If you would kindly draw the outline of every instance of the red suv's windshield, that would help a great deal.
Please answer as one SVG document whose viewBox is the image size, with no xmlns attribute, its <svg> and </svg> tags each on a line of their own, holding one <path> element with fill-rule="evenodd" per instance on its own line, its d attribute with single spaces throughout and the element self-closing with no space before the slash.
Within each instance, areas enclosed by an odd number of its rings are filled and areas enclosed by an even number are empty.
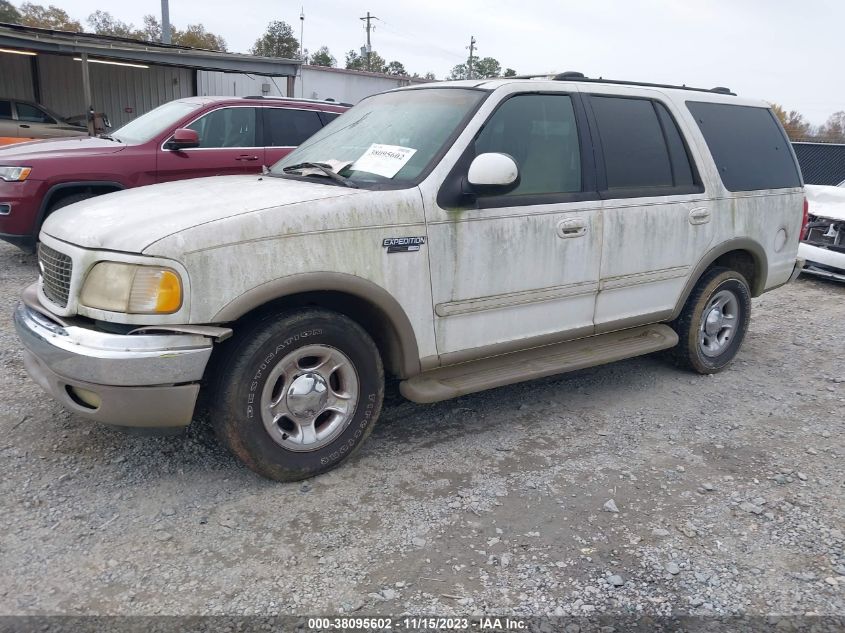
<svg viewBox="0 0 845 633">
<path fill-rule="evenodd" d="M 152 139 L 157 135 L 171 127 L 189 113 L 200 108 L 201 104 L 192 102 L 180 101 L 173 101 L 162 105 L 146 113 L 131 121 L 114 132 L 110 136 L 122 142 L 129 144 L 137 144 L 144 143 Z"/>
</svg>

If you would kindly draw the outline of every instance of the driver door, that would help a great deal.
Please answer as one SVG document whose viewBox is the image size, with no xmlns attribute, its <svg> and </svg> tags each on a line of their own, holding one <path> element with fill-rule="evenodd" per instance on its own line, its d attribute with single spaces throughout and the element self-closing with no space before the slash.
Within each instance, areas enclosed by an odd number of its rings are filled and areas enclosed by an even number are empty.
<svg viewBox="0 0 845 633">
<path fill-rule="evenodd" d="M 479 196 L 454 206 L 440 195 L 426 204 L 437 349 L 445 364 L 527 345 L 593 334 L 594 303 L 598 289 L 601 239 L 600 211 L 597 206 L 592 163 L 586 138 L 586 119 L 578 93 L 516 93 L 500 102 L 449 175 L 440 192 L 446 191 L 453 179 L 465 178 L 470 160 L 480 153 L 499 152 L 513 157 L 520 171 L 520 185 L 505 195 Z"/>
<path fill-rule="evenodd" d="M 168 149 L 166 141 L 158 150 L 157 169 L 157 182 L 163 182 L 210 176 L 255 173 L 259 173 L 265 161 L 262 137 L 262 119 L 258 108 L 235 106 L 219 108 L 208 112 L 184 127 L 197 131 L 200 141 L 199 148 Z"/>
</svg>

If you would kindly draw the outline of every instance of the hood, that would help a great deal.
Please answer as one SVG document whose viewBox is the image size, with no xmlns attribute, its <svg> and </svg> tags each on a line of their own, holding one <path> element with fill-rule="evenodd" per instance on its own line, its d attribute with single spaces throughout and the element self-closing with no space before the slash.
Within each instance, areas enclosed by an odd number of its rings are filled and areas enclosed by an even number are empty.
<svg viewBox="0 0 845 633">
<path fill-rule="evenodd" d="M 124 143 L 95 137 L 81 136 L 66 138 L 40 140 L 18 143 L 0 147 L 0 161 L 11 160 L 18 162 L 29 161 L 35 159 L 72 157 L 83 155 L 98 155 L 109 154 L 121 151 L 127 147 Z"/>
<path fill-rule="evenodd" d="M 155 241 L 199 225 L 250 212 L 300 203 L 354 195 L 365 190 L 279 178 L 245 175 L 195 179 L 148 186 L 113 193 L 83 201 L 58 210 L 49 216 L 43 225 L 42 231 L 55 238 L 86 248 L 113 250 L 138 254 Z"/>
<path fill-rule="evenodd" d="M 845 188 L 835 186 L 805 185 L 805 192 L 809 205 L 809 214 L 818 217 L 834 220 L 845 221 Z"/>
</svg>

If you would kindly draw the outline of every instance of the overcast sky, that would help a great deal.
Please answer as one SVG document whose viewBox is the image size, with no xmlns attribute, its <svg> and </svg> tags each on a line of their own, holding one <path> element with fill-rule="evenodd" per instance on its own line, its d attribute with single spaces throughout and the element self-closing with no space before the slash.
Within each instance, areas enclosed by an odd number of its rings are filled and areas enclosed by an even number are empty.
<svg viewBox="0 0 845 633">
<path fill-rule="evenodd" d="M 360 48 L 366 41 L 360 18 L 368 11 L 380 18 L 373 33 L 373 46 L 385 59 L 402 61 L 409 72 L 433 72 L 441 79 L 466 58 L 470 35 L 476 36 L 479 56 L 491 56 L 520 73 L 578 70 L 590 76 L 693 85 L 702 87 L 727 86 L 743 96 L 759 97 L 800 111 L 814 124 L 822 124 L 830 113 L 845 109 L 844 36 L 845 2 L 838 0 L 586 0 L 580 2 L 525 0 L 425 0 L 421 2 L 330 0 L 240 0 L 170 0 L 171 21 L 179 27 L 198 22 L 224 37 L 231 51 L 246 52 L 272 19 L 290 22 L 298 37 L 300 8 L 304 6 L 304 46 L 312 51 L 326 44 L 342 66 L 345 51 Z M 92 12 L 102 7 L 120 19 L 140 25 L 144 13 L 160 14 L 160 0 L 104 3 L 100 0 L 49 0 L 82 21 Z"/>
</svg>

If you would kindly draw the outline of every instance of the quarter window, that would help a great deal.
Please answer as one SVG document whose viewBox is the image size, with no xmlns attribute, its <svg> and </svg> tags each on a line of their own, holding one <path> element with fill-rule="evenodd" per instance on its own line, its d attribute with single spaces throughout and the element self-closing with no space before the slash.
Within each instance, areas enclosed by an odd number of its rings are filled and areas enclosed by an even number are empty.
<svg viewBox="0 0 845 633">
<path fill-rule="evenodd" d="M 5 119 L 12 119 L 11 108 L 11 101 L 0 101 L 0 118 Z"/>
<path fill-rule="evenodd" d="M 266 108 L 265 114 L 267 146 L 277 147 L 298 146 L 321 128 L 323 124 L 317 111 L 276 108 Z"/>
<path fill-rule="evenodd" d="M 521 184 L 508 195 L 544 194 L 578 192 L 582 190 L 580 148 L 575 114 L 571 98 L 567 95 L 526 94 L 512 97 L 503 103 L 489 119 L 475 141 L 475 155 L 491 152 L 505 153 L 513 157 L 519 168 Z"/>
<path fill-rule="evenodd" d="M 200 139 L 200 148 L 233 148 L 256 147 L 256 109 L 249 107 L 234 107 L 214 110 L 190 124 L 188 128 L 197 131 Z"/>
<path fill-rule="evenodd" d="M 801 186 L 801 178 L 788 140 L 769 108 L 718 103 L 688 101 L 687 106 L 698 124 L 712 155 L 726 189 L 730 191 L 746 191 L 797 187 Z"/>
</svg>

